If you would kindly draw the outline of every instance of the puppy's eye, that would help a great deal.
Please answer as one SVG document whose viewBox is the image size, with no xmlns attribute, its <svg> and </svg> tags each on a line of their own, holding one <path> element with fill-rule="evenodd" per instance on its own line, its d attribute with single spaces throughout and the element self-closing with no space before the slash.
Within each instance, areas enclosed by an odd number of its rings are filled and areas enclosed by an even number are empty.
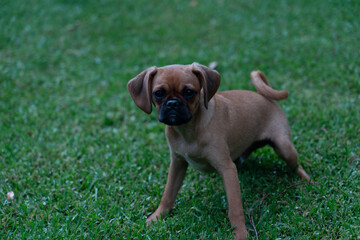
<svg viewBox="0 0 360 240">
<path fill-rule="evenodd" d="M 190 89 L 185 89 L 183 93 L 183 95 L 186 99 L 190 99 L 194 97 L 196 95 L 196 91 L 194 91 Z"/>
<path fill-rule="evenodd" d="M 158 90 L 153 93 L 154 97 L 158 100 L 162 100 L 165 96 L 166 94 L 164 90 Z"/>
</svg>

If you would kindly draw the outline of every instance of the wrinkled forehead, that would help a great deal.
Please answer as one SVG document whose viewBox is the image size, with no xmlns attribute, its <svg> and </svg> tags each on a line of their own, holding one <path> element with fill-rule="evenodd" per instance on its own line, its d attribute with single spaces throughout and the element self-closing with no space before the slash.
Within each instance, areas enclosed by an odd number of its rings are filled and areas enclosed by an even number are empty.
<svg viewBox="0 0 360 240">
<path fill-rule="evenodd" d="M 175 89 L 181 91 L 186 87 L 196 89 L 200 89 L 200 82 L 199 80 L 192 71 L 190 67 L 179 65 L 173 65 L 159 68 L 153 80 L 153 88 Z"/>
</svg>

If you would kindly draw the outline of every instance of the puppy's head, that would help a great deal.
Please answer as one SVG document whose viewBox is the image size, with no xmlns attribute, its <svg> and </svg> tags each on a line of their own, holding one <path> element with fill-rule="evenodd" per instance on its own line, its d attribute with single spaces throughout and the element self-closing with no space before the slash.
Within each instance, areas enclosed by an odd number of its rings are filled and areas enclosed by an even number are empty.
<svg viewBox="0 0 360 240">
<path fill-rule="evenodd" d="M 149 114 L 152 112 L 152 104 L 154 104 L 158 112 L 158 117 L 159 121 L 168 125 L 180 125 L 189 122 L 199 106 L 199 104 L 203 104 L 207 109 L 207 104 L 217 91 L 220 83 L 220 74 L 216 71 L 197 63 L 189 65 L 171 65 L 159 68 L 153 67 L 147 69 L 134 78 L 129 81 L 127 87 L 135 103 L 140 109 Z"/>
</svg>

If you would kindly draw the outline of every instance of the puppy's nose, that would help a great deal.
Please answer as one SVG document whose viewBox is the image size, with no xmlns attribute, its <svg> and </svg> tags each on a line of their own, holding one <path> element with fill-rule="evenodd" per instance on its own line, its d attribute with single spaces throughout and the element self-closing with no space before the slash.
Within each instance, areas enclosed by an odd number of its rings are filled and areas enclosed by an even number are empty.
<svg viewBox="0 0 360 240">
<path fill-rule="evenodd" d="M 180 104 L 178 100 L 169 100 L 166 102 L 166 106 L 169 107 L 178 107 Z"/>
</svg>

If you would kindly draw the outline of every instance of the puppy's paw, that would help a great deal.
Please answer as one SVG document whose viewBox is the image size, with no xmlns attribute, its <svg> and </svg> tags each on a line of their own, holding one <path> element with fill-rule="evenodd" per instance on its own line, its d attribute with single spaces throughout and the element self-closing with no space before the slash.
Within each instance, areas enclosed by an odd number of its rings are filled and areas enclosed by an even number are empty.
<svg viewBox="0 0 360 240">
<path fill-rule="evenodd" d="M 247 234 L 248 234 L 247 230 L 236 230 L 232 233 L 234 233 L 234 239 L 237 240 L 246 240 L 247 238 Z"/>
<path fill-rule="evenodd" d="M 161 217 L 160 215 L 156 215 L 154 212 L 150 217 L 147 218 L 146 223 L 147 226 L 151 225 L 152 223 L 162 218 Z"/>
<path fill-rule="evenodd" d="M 152 224 L 152 223 L 157 221 L 161 219 L 165 219 L 168 214 L 169 214 L 169 210 L 163 210 L 163 209 L 159 207 L 152 215 L 150 215 L 146 221 L 146 225 L 148 226 Z"/>
<path fill-rule="evenodd" d="M 306 172 L 301 165 L 299 165 L 296 171 L 298 176 L 299 176 L 301 180 L 306 180 L 304 181 L 310 182 L 310 177 Z"/>
</svg>

